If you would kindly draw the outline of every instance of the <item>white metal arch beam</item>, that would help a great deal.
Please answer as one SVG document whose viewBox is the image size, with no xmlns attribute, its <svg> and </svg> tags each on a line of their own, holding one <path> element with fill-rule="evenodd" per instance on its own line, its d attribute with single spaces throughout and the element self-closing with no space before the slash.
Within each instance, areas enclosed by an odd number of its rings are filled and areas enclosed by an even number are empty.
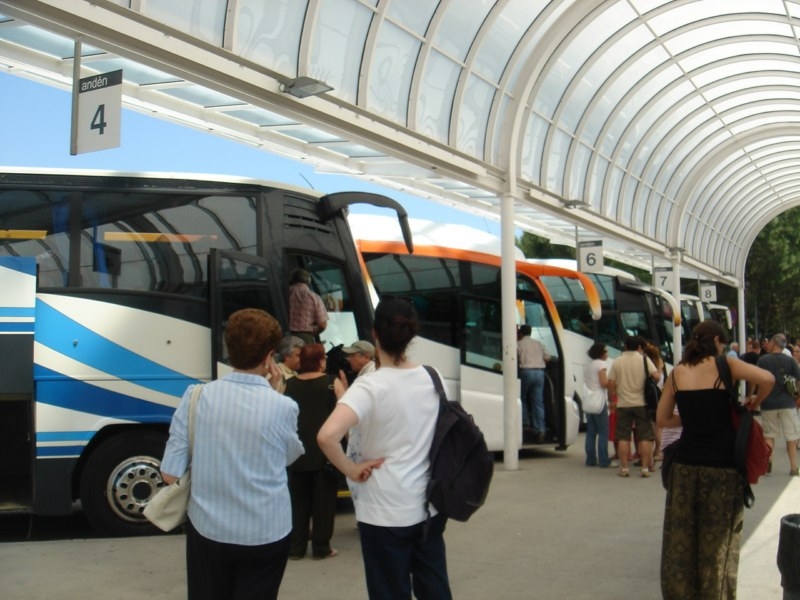
<svg viewBox="0 0 800 600">
<path fill-rule="evenodd" d="M 688 241 L 680 232 L 689 230 L 686 220 L 699 199 L 694 192 L 702 179 L 706 170 L 710 169 L 730 153 L 739 153 L 749 139 L 756 140 L 769 135 L 765 130 L 757 130 L 750 136 L 745 136 L 728 140 L 717 145 L 712 152 L 698 151 L 689 155 L 686 160 L 694 165 L 692 171 L 693 175 L 685 179 L 679 191 L 679 211 L 671 222 L 668 234 L 671 242 L 677 247 Z M 744 238 L 745 234 L 753 225 L 755 217 L 766 209 L 763 205 L 758 206 L 741 197 L 735 203 L 733 193 L 718 200 L 717 205 L 720 209 L 725 206 L 734 208 L 739 203 L 743 209 L 736 219 L 725 219 L 723 223 L 727 226 L 727 230 L 718 232 L 732 240 Z M 690 237 L 692 241 L 692 247 L 697 250 L 708 244 L 707 233 L 695 232 Z M 739 257 L 732 257 L 735 263 L 739 263 Z M 781 125 L 773 125 L 771 129 L 778 129 Z M 733 269 L 734 265 L 730 264 L 728 268 Z"/>
</svg>

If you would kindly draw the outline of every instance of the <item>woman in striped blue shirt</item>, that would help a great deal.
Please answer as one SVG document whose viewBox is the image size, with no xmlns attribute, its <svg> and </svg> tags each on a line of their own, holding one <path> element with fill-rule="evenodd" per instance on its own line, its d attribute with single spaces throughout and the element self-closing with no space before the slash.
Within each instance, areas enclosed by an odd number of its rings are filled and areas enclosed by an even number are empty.
<svg viewBox="0 0 800 600">
<path fill-rule="evenodd" d="M 296 402 L 274 391 L 265 377 L 268 373 L 279 379 L 273 355 L 282 335 L 278 321 L 261 309 L 244 309 L 231 314 L 225 330 L 225 342 L 233 372 L 204 386 L 196 407 L 193 448 L 191 453 L 192 481 L 186 537 L 188 600 L 276 598 L 288 559 L 292 521 L 286 468 L 305 452 L 297 433 L 298 408 Z M 189 386 L 173 417 L 161 469 L 165 483 L 170 483 L 188 468 L 188 404 L 193 386 Z"/>
</svg>

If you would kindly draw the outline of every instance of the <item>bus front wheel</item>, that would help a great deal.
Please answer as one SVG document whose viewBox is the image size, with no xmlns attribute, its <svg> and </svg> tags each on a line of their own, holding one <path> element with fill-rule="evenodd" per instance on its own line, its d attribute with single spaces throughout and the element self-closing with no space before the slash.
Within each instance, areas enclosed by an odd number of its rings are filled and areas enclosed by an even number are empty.
<svg viewBox="0 0 800 600">
<path fill-rule="evenodd" d="M 80 494 L 82 508 L 91 526 L 107 535 L 122 536 L 152 534 L 160 531 L 148 522 L 143 515 L 143 509 L 161 485 L 160 465 L 167 439 L 166 433 L 139 430 L 126 432 L 110 438 L 96 448 L 85 464 L 80 480 Z"/>
</svg>

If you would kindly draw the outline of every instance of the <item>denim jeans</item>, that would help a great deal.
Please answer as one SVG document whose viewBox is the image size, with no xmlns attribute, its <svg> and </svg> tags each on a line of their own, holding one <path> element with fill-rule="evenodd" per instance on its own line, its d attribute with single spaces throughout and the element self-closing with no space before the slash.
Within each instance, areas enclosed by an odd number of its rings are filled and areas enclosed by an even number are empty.
<svg viewBox="0 0 800 600">
<path fill-rule="evenodd" d="M 424 522 L 408 527 L 385 527 L 358 522 L 369 600 L 410 600 L 413 594 L 419 600 L 452 600 L 447 571 L 445 545 L 443 536 L 446 520 L 441 514 L 432 518 L 427 536 L 423 535 Z"/>
<path fill-rule="evenodd" d="M 535 433 L 546 433 L 544 399 L 545 373 L 543 369 L 534 369 L 524 368 L 520 369 L 521 381 L 522 419 L 524 427 L 530 426 Z"/>
<path fill-rule="evenodd" d="M 597 465 L 604 467 L 609 466 L 610 462 L 608 452 L 608 439 L 609 429 L 608 406 L 607 403 L 600 414 L 585 414 L 586 420 L 586 432 L 585 443 L 586 465 L 592 466 Z"/>
</svg>

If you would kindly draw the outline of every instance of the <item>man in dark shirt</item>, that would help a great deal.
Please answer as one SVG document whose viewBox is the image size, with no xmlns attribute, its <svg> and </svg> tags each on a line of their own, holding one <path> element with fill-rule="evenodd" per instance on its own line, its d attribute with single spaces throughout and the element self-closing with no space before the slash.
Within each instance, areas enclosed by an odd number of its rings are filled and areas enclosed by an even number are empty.
<svg viewBox="0 0 800 600">
<path fill-rule="evenodd" d="M 786 441 L 786 448 L 790 463 L 790 476 L 800 476 L 797 460 L 797 442 L 800 438 L 800 426 L 797 415 L 797 393 L 793 394 L 787 389 L 786 380 L 791 377 L 800 380 L 800 365 L 790 356 L 785 355 L 783 351 L 786 346 L 786 337 L 781 333 L 771 336 L 769 344 L 769 353 L 760 357 L 757 366 L 771 372 L 775 378 L 775 384 L 772 390 L 761 405 L 761 415 L 765 441 L 773 450 L 776 438 L 783 437 Z"/>
<path fill-rule="evenodd" d="M 739 358 L 745 362 L 755 365 L 757 364 L 760 353 L 760 346 L 758 340 L 752 338 L 748 338 L 746 348 L 746 352 L 742 354 Z"/>
</svg>

